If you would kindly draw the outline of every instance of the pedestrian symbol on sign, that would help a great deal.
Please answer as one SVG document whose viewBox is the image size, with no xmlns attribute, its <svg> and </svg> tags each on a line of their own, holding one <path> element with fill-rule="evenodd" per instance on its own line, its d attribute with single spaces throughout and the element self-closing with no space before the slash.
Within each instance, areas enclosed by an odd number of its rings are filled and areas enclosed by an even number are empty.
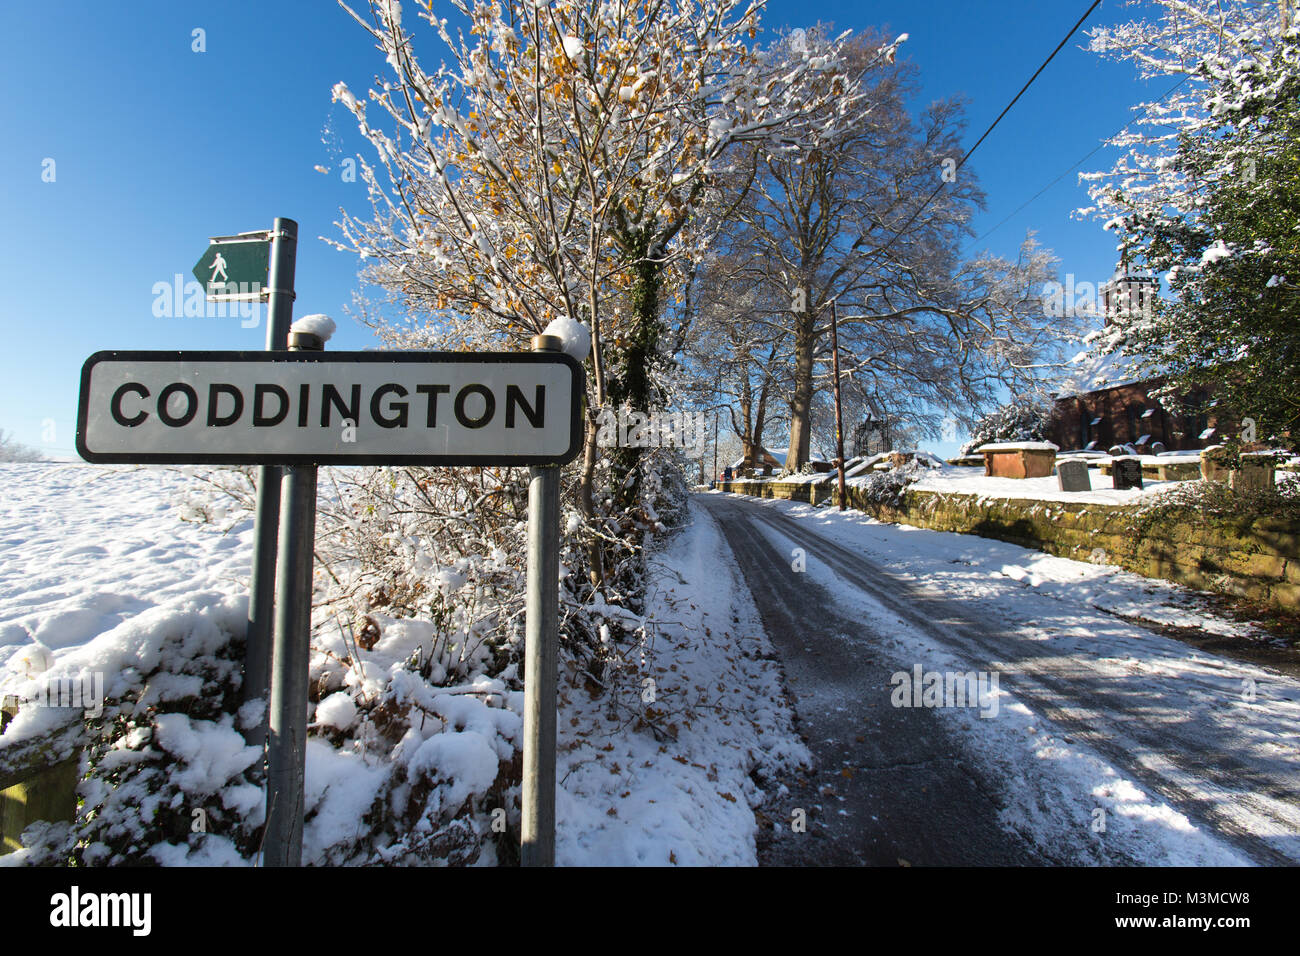
<svg viewBox="0 0 1300 956">
<path fill-rule="evenodd" d="M 209 300 L 238 300 L 253 301 L 262 299 L 270 292 L 267 288 L 271 240 L 270 233 L 255 232 L 211 239 L 208 248 L 193 268 L 194 277 L 205 286 Z"/>
<path fill-rule="evenodd" d="M 216 255 L 212 264 L 212 275 L 208 283 L 214 285 L 220 284 L 224 285 L 228 278 L 226 267 L 226 261 L 219 251 Z M 220 281 L 217 276 L 218 272 L 220 273 Z"/>
</svg>

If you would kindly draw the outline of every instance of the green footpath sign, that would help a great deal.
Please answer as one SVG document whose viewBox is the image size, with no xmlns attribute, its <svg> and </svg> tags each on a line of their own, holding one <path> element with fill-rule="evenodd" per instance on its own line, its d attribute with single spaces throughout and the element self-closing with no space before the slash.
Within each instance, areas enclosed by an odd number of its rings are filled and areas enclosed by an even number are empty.
<svg viewBox="0 0 1300 956">
<path fill-rule="evenodd" d="M 258 300 L 264 297 L 268 280 L 270 237 L 265 231 L 235 236 L 213 238 L 209 247 L 193 268 L 193 274 L 205 288 L 209 299 L 237 299 Z"/>
</svg>

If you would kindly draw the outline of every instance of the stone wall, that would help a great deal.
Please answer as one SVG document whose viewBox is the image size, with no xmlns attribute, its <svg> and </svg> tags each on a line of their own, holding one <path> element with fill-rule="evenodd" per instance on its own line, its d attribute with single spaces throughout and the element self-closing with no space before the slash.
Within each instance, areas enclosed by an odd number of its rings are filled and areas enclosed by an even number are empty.
<svg viewBox="0 0 1300 956">
<path fill-rule="evenodd" d="M 79 779 L 80 751 L 76 748 L 69 753 L 68 742 L 69 733 L 65 730 L 48 740 L 37 738 L 5 748 L 0 754 L 0 856 L 21 849 L 20 837 L 26 827 L 36 821 L 74 821 L 77 805 L 77 787 Z M 0 734 L 16 711 L 16 703 L 9 698 L 0 700 Z"/>
<path fill-rule="evenodd" d="M 719 482 L 719 487 L 725 491 L 733 491 L 758 497 L 798 501 L 814 504 L 819 504 L 830 499 L 834 493 L 834 485 L 833 478 L 812 482 L 746 481 Z"/>
<path fill-rule="evenodd" d="M 1274 518 L 1212 518 L 1192 523 L 1184 516 L 1142 516 L 1135 508 L 1034 500 L 1003 499 L 908 490 L 900 508 L 865 502 L 860 488 L 848 487 L 848 505 L 883 521 L 997 539 L 1073 559 L 1104 561 L 1145 576 L 1161 578 L 1292 611 L 1300 609 L 1300 527 Z M 810 484 L 732 482 L 721 485 L 723 491 L 816 503 L 839 499 L 833 481 Z"/>
</svg>

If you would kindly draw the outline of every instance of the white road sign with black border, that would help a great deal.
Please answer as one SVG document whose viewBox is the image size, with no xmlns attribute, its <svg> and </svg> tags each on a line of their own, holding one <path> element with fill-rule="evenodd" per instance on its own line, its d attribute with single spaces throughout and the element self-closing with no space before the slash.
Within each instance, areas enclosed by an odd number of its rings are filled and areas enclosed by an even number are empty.
<svg viewBox="0 0 1300 956">
<path fill-rule="evenodd" d="M 563 464 L 575 458 L 582 447 L 581 408 L 583 381 L 579 363 L 560 353 L 328 352 L 104 352 L 90 356 L 82 370 L 76 448 L 85 461 L 105 463 L 513 465 Z"/>
</svg>

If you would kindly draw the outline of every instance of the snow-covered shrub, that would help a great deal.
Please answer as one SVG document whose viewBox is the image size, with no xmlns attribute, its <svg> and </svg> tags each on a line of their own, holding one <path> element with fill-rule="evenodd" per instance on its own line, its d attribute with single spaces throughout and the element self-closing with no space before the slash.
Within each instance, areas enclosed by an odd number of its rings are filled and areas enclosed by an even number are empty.
<svg viewBox="0 0 1300 956">
<path fill-rule="evenodd" d="M 201 524 L 221 525 L 228 531 L 233 519 L 236 523 L 254 511 L 256 495 L 255 466 L 232 466 L 219 469 L 188 467 L 177 467 L 172 469 L 187 476 L 193 483 L 189 490 L 175 503 L 174 510 L 181 520 Z"/>
<path fill-rule="evenodd" d="M 1248 520 L 1272 517 L 1300 523 L 1300 482 L 1288 481 L 1288 475 L 1278 472 L 1276 488 L 1247 491 L 1233 489 L 1227 482 L 1198 480 L 1178 482 L 1159 494 L 1142 499 L 1138 511 L 1138 529 L 1143 532 L 1157 522 L 1165 519 L 1182 517 L 1202 521 L 1209 519 L 1237 519 Z"/>
<path fill-rule="evenodd" d="M 995 442 L 1042 441 L 1048 437 L 1052 411 L 1050 403 L 1034 398 L 1019 398 L 1000 407 L 979 420 L 972 431 L 972 438 L 961 447 L 961 455 L 971 455 L 982 445 Z"/>
<path fill-rule="evenodd" d="M 864 478 L 855 480 L 855 486 L 862 497 L 871 504 L 897 508 L 902 506 L 905 493 L 908 487 L 930 472 L 931 467 L 928 463 L 911 460 L 900 467 L 880 472 L 872 472 Z"/>
<path fill-rule="evenodd" d="M 518 752 L 522 727 L 520 693 L 482 673 L 492 660 L 449 643 L 437 657 L 422 652 L 438 642 L 430 621 L 401 621 L 375 614 L 375 639 L 359 638 L 343 658 L 328 634 L 318 634 L 313 646 L 311 698 L 317 702 L 308 740 L 303 841 L 305 863 L 316 865 L 470 863 L 513 853 L 508 833 L 517 831 Z M 22 862 L 36 864 L 113 865 L 244 864 L 256 862 L 265 818 L 262 750 L 248 742 L 265 709 L 261 701 L 239 707 L 247 599 L 204 594 L 133 617 L 113 639 L 90 646 L 82 666 L 100 667 L 111 677 L 100 715 L 80 717 L 73 745 L 82 745 L 78 811 L 74 824 L 30 827 Z M 51 709 L 27 705 L 15 718 L 6 736 L 52 734 Z M 505 808 L 507 828 L 498 847 L 491 847 L 493 810 Z M 334 682 L 326 670 L 334 663 L 347 666 L 341 681 Z M 454 671 L 471 679 L 451 680 Z"/>
<path fill-rule="evenodd" d="M 254 856 L 261 825 L 260 749 L 249 745 L 242 732 L 257 713 L 237 710 L 247 600 L 200 593 L 180 603 L 153 609 L 132 619 L 78 653 L 76 663 L 59 666 L 60 674 L 46 673 L 45 678 L 83 679 L 93 669 L 107 676 L 101 712 L 61 718 L 74 723 L 61 732 L 72 745 L 84 748 L 80 759 L 77 814 L 73 825 L 34 826 L 24 838 L 25 863 L 40 865 L 153 865 L 180 861 L 193 852 L 192 862 L 236 863 Z M 35 741 L 60 729 L 51 725 L 52 710 L 29 703 L 20 708 L 7 733 L 11 738 L 28 730 Z"/>
<path fill-rule="evenodd" d="M 303 846 L 308 863 L 452 864 L 513 860 L 518 838 L 528 471 L 521 469 L 324 468 L 319 477 L 313 626 L 309 700 L 315 705 L 309 737 L 309 766 L 325 768 L 308 775 L 308 814 Z M 561 664 L 611 694 L 626 685 L 639 694 L 638 674 L 651 637 L 645 616 L 645 545 L 684 520 L 688 491 L 678 451 L 665 449 L 642 456 L 636 501 L 618 510 L 611 495 L 595 502 L 595 528 L 577 514 L 573 475 L 562 480 L 565 509 L 561 521 Z M 186 513 L 203 516 L 248 514 L 254 503 L 247 474 L 229 469 L 206 475 L 208 491 L 184 502 Z M 594 584 L 587 544 L 594 536 L 603 543 L 603 583 Z M 246 859 L 261 818 L 224 852 L 233 859 Z M 141 761 L 135 785 L 167 789 L 166 774 L 154 781 L 148 761 Z M 190 851 L 175 845 L 168 860 Z"/>
<path fill-rule="evenodd" d="M 37 450 L 17 442 L 12 434 L 7 435 L 0 428 L 0 463 L 23 463 L 43 461 L 45 456 Z"/>
</svg>

